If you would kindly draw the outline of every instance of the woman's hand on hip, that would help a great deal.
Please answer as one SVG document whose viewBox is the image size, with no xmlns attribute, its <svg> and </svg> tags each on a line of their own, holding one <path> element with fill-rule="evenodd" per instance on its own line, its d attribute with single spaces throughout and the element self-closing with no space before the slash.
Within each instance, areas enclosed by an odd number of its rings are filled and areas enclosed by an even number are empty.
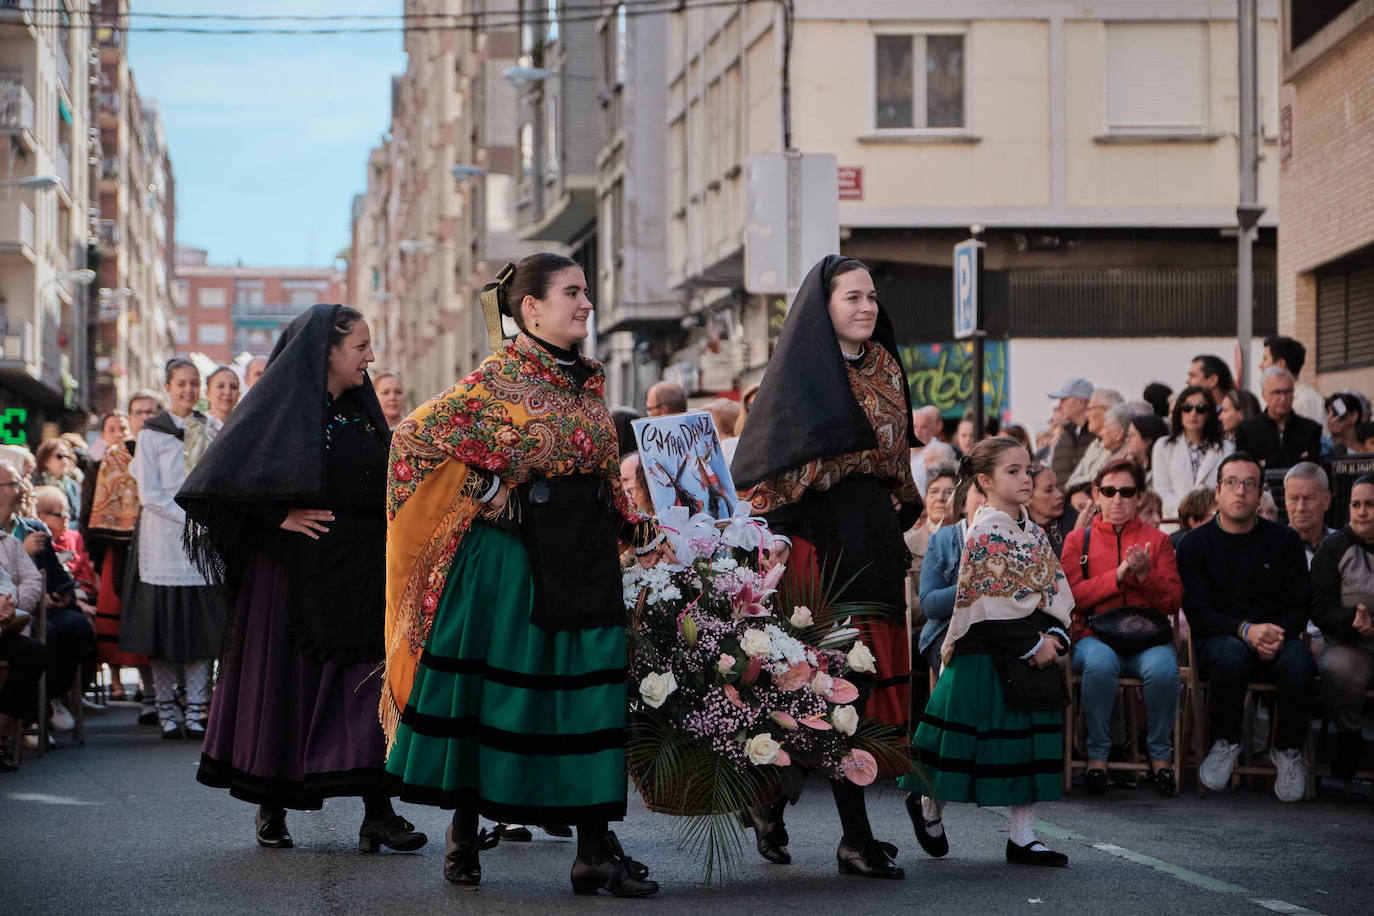
<svg viewBox="0 0 1374 916">
<path fill-rule="evenodd" d="M 334 521 L 333 511 L 321 509 L 306 509 L 298 508 L 289 510 L 287 515 L 280 525 L 283 530 L 303 534 L 313 539 L 319 539 L 320 534 L 327 533 L 330 529 L 323 523 Z"/>
</svg>

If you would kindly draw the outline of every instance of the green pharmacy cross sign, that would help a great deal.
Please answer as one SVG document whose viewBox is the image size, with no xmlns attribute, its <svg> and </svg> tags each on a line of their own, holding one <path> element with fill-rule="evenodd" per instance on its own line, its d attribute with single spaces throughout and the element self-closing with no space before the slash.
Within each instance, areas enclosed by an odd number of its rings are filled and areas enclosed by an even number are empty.
<svg viewBox="0 0 1374 916">
<path fill-rule="evenodd" d="M 0 413 L 0 444 L 27 446 L 27 437 L 25 429 L 27 422 L 27 410 L 23 408 L 9 408 Z"/>
</svg>

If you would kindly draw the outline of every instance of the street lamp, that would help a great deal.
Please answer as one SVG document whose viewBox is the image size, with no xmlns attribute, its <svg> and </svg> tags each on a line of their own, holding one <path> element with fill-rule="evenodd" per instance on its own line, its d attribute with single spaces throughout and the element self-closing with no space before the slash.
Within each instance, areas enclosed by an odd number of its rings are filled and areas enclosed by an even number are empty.
<svg viewBox="0 0 1374 916">
<path fill-rule="evenodd" d="M 55 176 L 45 174 L 16 179 L 0 180 L 0 188 L 6 188 L 11 187 L 36 190 L 51 190 L 61 186 L 61 180 Z"/>
</svg>

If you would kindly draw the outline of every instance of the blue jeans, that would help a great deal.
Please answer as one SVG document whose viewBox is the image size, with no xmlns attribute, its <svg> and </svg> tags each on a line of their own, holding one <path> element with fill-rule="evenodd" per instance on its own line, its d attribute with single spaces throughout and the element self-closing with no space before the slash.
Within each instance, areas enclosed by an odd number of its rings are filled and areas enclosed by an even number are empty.
<svg viewBox="0 0 1374 916">
<path fill-rule="evenodd" d="M 1130 655 L 1121 655 L 1095 637 L 1087 636 L 1074 643 L 1072 659 L 1074 673 L 1082 674 L 1081 695 L 1087 733 L 1086 740 L 1088 760 L 1096 761 L 1107 760 L 1111 746 L 1110 722 L 1120 676 L 1142 679 L 1147 717 L 1147 748 L 1151 760 L 1166 761 L 1172 759 L 1172 733 L 1179 692 L 1179 682 L 1176 651 L 1172 645 L 1161 645 Z"/>
<path fill-rule="evenodd" d="M 1236 744 L 1242 740 L 1246 684 L 1251 681 L 1269 681 L 1276 685 L 1277 720 L 1273 747 L 1280 750 L 1303 748 L 1311 723 L 1311 713 L 1318 666 L 1307 644 L 1297 639 L 1288 639 L 1272 661 L 1265 662 L 1237 636 L 1225 635 L 1200 640 L 1199 665 L 1202 676 L 1209 679 L 1211 687 L 1212 737 Z"/>
</svg>

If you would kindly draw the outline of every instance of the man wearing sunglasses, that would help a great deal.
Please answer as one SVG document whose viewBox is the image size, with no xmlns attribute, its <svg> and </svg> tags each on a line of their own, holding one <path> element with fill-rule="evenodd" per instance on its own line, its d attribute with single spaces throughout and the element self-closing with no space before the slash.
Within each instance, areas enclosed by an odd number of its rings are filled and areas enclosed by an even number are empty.
<svg viewBox="0 0 1374 916">
<path fill-rule="evenodd" d="M 1185 534 L 1178 549 L 1178 564 L 1185 591 L 1183 605 L 1197 648 L 1201 676 L 1210 680 L 1212 749 L 1198 771 L 1201 784 L 1214 791 L 1226 788 L 1240 754 L 1247 681 L 1265 680 L 1276 684 L 1277 722 L 1270 757 L 1276 769 L 1275 794 L 1281 801 L 1301 801 L 1307 784 L 1307 767 L 1301 756 L 1310 721 L 1317 666 L 1309 649 L 1300 639 L 1308 619 L 1311 592 L 1303 543 L 1291 528 L 1257 517 L 1263 483 L 1259 460 L 1239 450 L 1222 461 L 1218 472 L 1217 517 Z"/>
<path fill-rule="evenodd" d="M 1164 532 L 1139 520 L 1140 495 L 1144 492 L 1144 473 L 1138 464 L 1128 458 L 1110 461 L 1097 472 L 1091 495 L 1101 513 L 1092 523 L 1085 552 L 1085 530 L 1074 530 L 1065 539 L 1062 565 L 1075 600 L 1071 626 L 1073 670 L 1082 675 L 1082 702 L 1085 716 L 1088 765 L 1083 785 L 1090 794 L 1102 794 L 1108 787 L 1107 761 L 1111 747 L 1110 724 L 1120 675 L 1143 679 L 1147 720 L 1147 748 L 1151 763 L 1153 783 L 1160 794 L 1170 798 L 1176 793 L 1177 777 L 1170 765 L 1179 680 L 1176 651 L 1171 641 L 1132 652 L 1118 651 L 1094 634 L 1089 622 L 1094 615 L 1122 607 L 1148 607 L 1169 618 L 1179 609 L 1183 591 L 1170 538 Z"/>
</svg>

